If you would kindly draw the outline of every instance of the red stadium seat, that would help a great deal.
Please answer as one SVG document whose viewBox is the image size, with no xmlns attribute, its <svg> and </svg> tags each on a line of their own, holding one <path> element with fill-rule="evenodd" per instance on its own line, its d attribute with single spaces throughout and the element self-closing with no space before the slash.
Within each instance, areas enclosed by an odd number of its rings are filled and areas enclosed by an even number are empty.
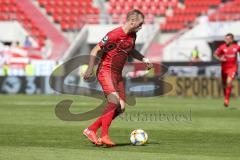
<svg viewBox="0 0 240 160">
<path fill-rule="evenodd" d="M 74 24 L 66 24 L 67 22 L 71 23 L 76 21 L 79 20 L 84 19 L 83 16 L 90 15 L 95 15 L 99 15 L 99 9 L 92 6 L 92 0 L 50 0 L 52 1 L 44 0 L 38 0 L 39 4 L 46 9 L 46 11 L 49 15 L 53 16 L 54 21 L 61 24 L 61 28 L 65 31 L 79 28 L 81 27 L 75 27 Z M 99 23 L 99 18 L 90 18 L 89 23 Z M 115 0 L 110 0 L 112 4 L 116 3 L 117 4 L 121 3 L 124 4 L 126 0 L 121 0 L 117 1 Z M 114 8 L 113 7 L 112 12 L 113 14 L 114 10 Z"/>
<path fill-rule="evenodd" d="M 44 7 L 47 6 L 48 2 L 48 0 L 38 0 L 38 1 L 40 5 L 40 6 Z"/>
<path fill-rule="evenodd" d="M 70 29 L 70 27 L 69 23 L 65 22 L 66 21 L 61 21 L 61 29 L 64 31 L 66 31 Z"/>
<path fill-rule="evenodd" d="M 174 8 L 173 9 L 173 17 L 167 18 L 166 23 L 167 24 L 162 25 L 163 32 L 164 31 L 174 31 L 182 29 L 188 24 L 194 22 L 197 16 L 201 15 L 204 11 L 204 13 L 208 11 L 209 8 L 213 6 L 217 7 L 221 2 L 220 0 L 196 0 L 185 0 L 184 5 L 185 3 L 185 8 L 180 9 L 180 8 L 176 7 L 178 6 L 178 2 L 173 0 L 169 1 L 164 1 L 165 8 L 168 7 Z"/>
<path fill-rule="evenodd" d="M 210 20 L 212 21 L 221 20 L 219 21 L 235 20 L 239 20 L 240 8 L 240 1 L 234 0 L 236 1 L 231 1 L 227 3 L 226 3 L 222 6 L 213 14 L 209 16 Z M 218 2 L 215 2 L 216 0 L 214 2 L 216 3 Z"/>
</svg>

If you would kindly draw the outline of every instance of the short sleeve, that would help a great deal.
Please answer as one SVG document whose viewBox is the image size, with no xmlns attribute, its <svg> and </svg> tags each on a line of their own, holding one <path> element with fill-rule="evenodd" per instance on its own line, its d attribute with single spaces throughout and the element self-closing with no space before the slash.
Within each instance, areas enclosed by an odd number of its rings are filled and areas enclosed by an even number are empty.
<svg viewBox="0 0 240 160">
<path fill-rule="evenodd" d="M 106 34 L 101 40 L 98 44 L 100 47 L 100 48 L 104 48 L 104 46 L 105 46 L 111 42 L 114 42 L 115 40 L 115 39 L 114 35 L 110 32 Z"/>
<path fill-rule="evenodd" d="M 214 54 L 218 56 L 224 55 L 223 54 L 223 46 L 220 46 L 215 52 Z"/>
</svg>

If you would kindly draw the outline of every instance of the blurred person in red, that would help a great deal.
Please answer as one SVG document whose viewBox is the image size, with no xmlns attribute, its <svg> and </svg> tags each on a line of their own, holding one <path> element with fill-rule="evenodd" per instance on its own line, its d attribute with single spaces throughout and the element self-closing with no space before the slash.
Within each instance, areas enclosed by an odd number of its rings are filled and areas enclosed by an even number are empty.
<svg viewBox="0 0 240 160">
<path fill-rule="evenodd" d="M 84 79 L 86 80 L 92 77 L 94 73 L 93 70 L 97 55 L 102 52 L 101 60 L 97 70 L 97 77 L 100 84 L 102 88 L 107 100 L 107 104 L 102 114 L 96 121 L 83 131 L 83 134 L 92 142 L 97 145 L 105 144 L 109 147 L 115 146 L 115 144 L 109 137 L 108 131 L 111 124 L 112 120 L 120 114 L 124 112 L 125 106 L 125 87 L 122 76 L 122 72 L 123 68 L 128 56 L 132 56 L 132 57 L 145 63 L 148 69 L 152 69 L 152 65 L 149 60 L 142 55 L 136 50 L 133 48 L 135 47 L 136 33 L 141 29 L 144 22 L 144 16 L 142 12 L 136 9 L 135 9 L 127 13 L 126 21 L 124 25 L 117 28 L 107 33 L 103 38 L 92 50 L 90 54 L 90 58 L 87 70 L 84 74 Z M 102 127 L 100 138 L 97 135 L 97 130 Z"/>
<path fill-rule="evenodd" d="M 237 61 L 238 54 L 240 51 L 240 47 L 234 40 L 234 35 L 230 33 L 229 32 L 226 36 L 225 34 L 225 43 L 220 46 L 215 52 L 214 54 L 215 58 L 219 60 L 221 64 L 222 80 L 222 81 L 224 88 L 224 94 L 225 98 L 224 102 L 224 106 L 227 107 L 229 106 L 229 101 L 232 88 L 232 83 L 237 72 L 238 68 L 238 59 Z"/>
</svg>

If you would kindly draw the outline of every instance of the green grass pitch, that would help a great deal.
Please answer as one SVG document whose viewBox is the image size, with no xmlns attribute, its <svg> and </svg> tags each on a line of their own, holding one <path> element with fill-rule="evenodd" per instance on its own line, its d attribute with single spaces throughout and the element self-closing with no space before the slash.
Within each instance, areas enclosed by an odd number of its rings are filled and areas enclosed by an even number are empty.
<svg viewBox="0 0 240 160">
<path fill-rule="evenodd" d="M 224 108 L 222 104 L 223 99 L 197 98 L 168 97 L 138 98 L 136 106 L 127 108 L 125 117 L 120 117 L 113 121 L 110 131 L 110 135 L 114 141 L 119 145 L 113 148 L 95 147 L 82 135 L 82 130 L 90 124 L 93 120 L 88 121 L 70 122 L 62 121 L 55 116 L 54 109 L 57 102 L 66 98 L 73 99 L 74 103 L 71 110 L 76 113 L 87 111 L 97 106 L 101 102 L 92 98 L 88 98 L 79 96 L 27 96 L 23 95 L 13 96 L 6 96 L 0 95 L 0 160 L 163 160 L 167 159 L 172 160 L 222 160 L 239 159 L 240 155 L 240 101 L 236 99 L 232 99 L 230 108 Z M 149 134 L 149 141 L 147 145 L 143 146 L 131 146 L 129 139 L 129 135 L 132 129 L 142 128 Z"/>
</svg>

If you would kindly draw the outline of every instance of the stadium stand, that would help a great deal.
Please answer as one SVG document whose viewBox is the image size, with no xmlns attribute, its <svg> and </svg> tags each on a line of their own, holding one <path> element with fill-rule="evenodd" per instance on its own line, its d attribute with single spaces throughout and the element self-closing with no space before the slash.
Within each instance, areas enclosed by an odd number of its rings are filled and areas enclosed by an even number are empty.
<svg viewBox="0 0 240 160">
<path fill-rule="evenodd" d="M 182 8 L 173 8 L 173 15 L 171 16 L 167 16 L 166 18 L 166 22 L 160 26 L 163 31 L 177 31 L 189 26 L 190 24 L 196 20 L 196 18 L 202 14 L 206 14 L 209 9 L 213 7 L 217 7 L 222 2 L 219 0 L 200 0 L 202 1 L 194 0 L 185 0 L 184 7 Z"/>
<path fill-rule="evenodd" d="M 146 19 L 147 23 L 153 23 L 155 17 L 166 17 L 165 23 L 161 24 L 161 30 L 166 31 L 177 31 L 182 29 L 186 27 L 196 19 L 202 13 L 206 13 L 210 7 L 216 7 L 222 2 L 219 0 L 185 0 L 184 4 L 182 4 L 177 0 L 126 0 L 109 0 L 109 5 L 108 12 L 111 16 L 112 23 L 119 23 L 124 22 L 125 17 L 127 12 L 131 9 L 136 8 L 141 9 L 146 15 Z M 78 30 L 85 24 L 99 24 L 99 9 L 94 6 L 92 0 L 37 0 L 40 6 L 44 8 L 49 16 L 52 16 L 55 22 L 60 24 L 63 31 L 69 31 Z M 40 46 L 44 46 L 45 40 L 47 38 L 46 34 L 42 31 L 41 27 L 35 23 L 29 15 L 16 2 L 16 0 L 0 0 L 1 5 L 0 9 L 2 14 L 0 16 L 0 20 L 17 20 L 23 24 L 24 28 L 26 28 L 33 37 L 38 41 Z M 221 20 L 228 19 L 238 19 L 240 16 L 232 14 L 239 12 L 239 7 L 237 7 L 240 2 L 235 0 L 234 2 L 230 2 L 220 8 L 218 12 L 211 15 L 210 19 L 213 20 L 217 18 Z M 170 10 L 170 16 L 166 13 Z"/>
<path fill-rule="evenodd" d="M 58 59 L 70 44 L 64 36 L 65 32 L 79 31 L 85 24 L 100 24 L 100 16 L 102 13 L 103 9 L 94 5 L 94 0 L 23 0 L 19 1 L 15 0 L 0 0 L 0 21 L 6 21 L 17 20 L 39 44 L 39 48 L 44 47 L 46 43 L 46 39 L 49 39 L 53 44 L 52 55 L 47 58 L 54 59 Z M 182 30 L 192 24 L 200 15 L 208 13 L 209 9 L 213 9 L 217 8 L 215 12 L 210 15 L 210 20 L 224 20 L 228 19 L 233 20 L 240 19 L 239 15 L 234 13 L 239 13 L 240 0 L 238 0 L 222 3 L 221 0 L 187 0 L 183 1 L 177 0 L 108 0 L 103 1 L 106 8 L 110 18 L 107 22 L 108 23 L 118 24 L 124 22 L 127 12 L 133 8 L 137 8 L 144 12 L 146 16 L 146 23 L 157 24 L 159 25 L 162 32 L 169 32 L 173 33 Z M 159 44 L 159 48 L 163 48 L 161 44 L 156 43 L 154 47 L 148 47 L 156 49 Z M 46 12 L 48 17 L 41 13 L 42 8 Z M 49 21 L 49 17 L 53 18 L 53 22 Z M 33 3 L 37 3 L 37 5 L 33 5 Z M 60 30 L 57 30 L 59 25 Z"/>
<path fill-rule="evenodd" d="M 98 24 L 99 22 L 99 9 L 97 8 L 92 5 L 92 0 L 67 0 L 69 1 L 63 0 L 50 0 L 52 1 L 46 0 L 38 0 L 40 6 L 45 8 L 48 15 L 52 16 L 55 22 L 60 24 L 63 31 L 72 31 L 81 29 L 82 25 L 87 23 L 88 24 Z"/>
<path fill-rule="evenodd" d="M 0 0 L 0 21 L 18 21 L 29 34 L 31 38 L 33 38 L 38 44 L 38 48 L 36 49 L 42 50 L 45 46 L 49 47 L 46 43 L 48 38 L 53 43 L 52 48 L 52 54 L 47 58 L 54 59 L 58 59 L 63 52 L 65 51 L 68 46 L 69 45 L 67 40 L 61 32 L 57 30 L 55 26 L 40 12 L 39 8 L 38 8 L 33 5 L 33 1 L 29 0 L 24 0 L 20 1 L 14 0 Z"/>
<path fill-rule="evenodd" d="M 138 1 L 132 0 L 126 0 L 128 1 L 120 0 L 121 1 L 114 0 L 110 0 L 109 2 L 109 6 L 108 13 L 112 15 L 112 23 L 119 23 L 124 22 L 126 15 L 127 12 L 132 9 L 136 8 L 142 10 L 146 16 L 146 23 L 153 23 L 154 21 L 154 17 L 157 16 L 164 16 L 166 12 L 166 8 L 170 6 L 172 7 L 176 7 L 177 6 L 177 2 L 176 0 L 168 1 L 164 1 L 162 4 L 160 0 L 154 0 L 156 1 L 149 0 L 143 1 L 145 0 L 136 0 Z"/>
<path fill-rule="evenodd" d="M 188 24 L 192 23 L 195 19 L 203 13 L 207 12 L 209 8 L 213 7 L 217 7 L 221 2 L 220 0 L 200 0 L 202 1 L 194 0 L 187 0 L 182 4 L 179 1 L 175 0 L 136 0 L 138 1 L 130 0 L 126 0 L 128 1 L 122 0 L 119 1 L 115 0 L 110 0 L 110 6 L 108 11 L 112 16 L 112 22 L 114 23 L 118 23 L 124 21 L 124 19 L 128 10 L 135 8 L 137 8 L 143 11 L 146 15 L 147 23 L 151 23 L 154 21 L 154 17 L 165 17 L 166 19 L 165 23 L 161 24 L 161 30 L 167 32 L 177 31 L 182 29 L 188 26 Z M 179 7 L 182 5 L 183 7 Z M 170 12 L 169 14 L 167 13 Z"/>
<path fill-rule="evenodd" d="M 38 43 L 40 48 L 44 46 L 46 38 L 46 34 L 40 29 L 40 26 L 36 25 L 33 21 L 21 6 L 20 7 L 16 0 L 0 0 L 0 21 L 9 21 L 16 20 L 21 23 L 24 28 L 28 31 L 32 38 L 33 37 Z"/>
<path fill-rule="evenodd" d="M 220 21 L 235 20 L 233 21 L 238 20 L 240 20 L 240 0 L 236 0 L 234 1 L 230 1 L 226 3 L 223 5 L 212 14 L 209 17 L 211 21 Z"/>
</svg>

